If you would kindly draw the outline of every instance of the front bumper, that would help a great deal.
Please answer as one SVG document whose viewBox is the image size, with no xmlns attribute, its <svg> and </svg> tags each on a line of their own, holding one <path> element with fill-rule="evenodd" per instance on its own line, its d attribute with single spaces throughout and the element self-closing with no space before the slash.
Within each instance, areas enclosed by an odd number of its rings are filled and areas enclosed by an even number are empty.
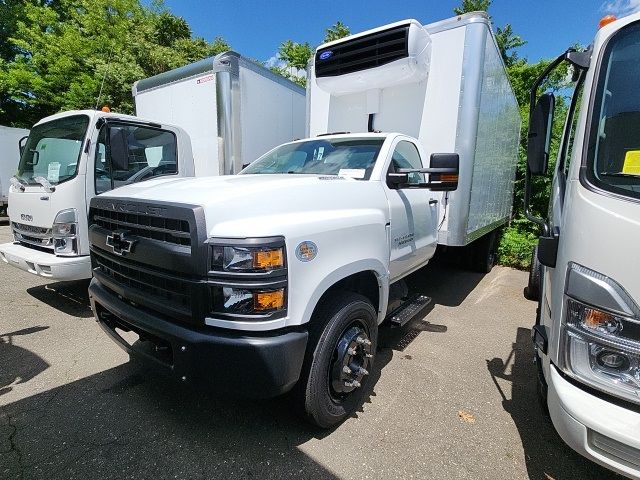
<svg viewBox="0 0 640 480">
<path fill-rule="evenodd" d="M 304 358 L 308 334 L 304 332 L 292 331 L 267 335 L 253 335 L 249 332 L 225 331 L 204 326 L 201 328 L 174 323 L 147 311 L 133 306 L 102 286 L 97 280 L 93 279 L 88 290 L 93 312 L 102 329 L 128 353 L 183 381 L 213 387 L 217 390 L 252 397 L 268 398 L 284 393 L 291 389 L 298 380 Z M 116 328 L 135 331 L 143 341 L 130 344 L 117 332 Z"/>
<path fill-rule="evenodd" d="M 0 257 L 4 262 L 27 272 L 49 279 L 64 281 L 69 281 L 87 279 L 92 277 L 90 256 L 65 257 L 59 257 L 54 254 L 27 247 L 18 243 L 11 242 L 0 245 Z"/>
<path fill-rule="evenodd" d="M 579 388 L 563 378 L 552 364 L 548 381 L 548 402 L 549 410 L 554 426 L 564 441 L 572 448 L 582 455 L 614 471 L 634 479 L 640 479 L 640 413 L 623 407 L 595 396 Z"/>
</svg>

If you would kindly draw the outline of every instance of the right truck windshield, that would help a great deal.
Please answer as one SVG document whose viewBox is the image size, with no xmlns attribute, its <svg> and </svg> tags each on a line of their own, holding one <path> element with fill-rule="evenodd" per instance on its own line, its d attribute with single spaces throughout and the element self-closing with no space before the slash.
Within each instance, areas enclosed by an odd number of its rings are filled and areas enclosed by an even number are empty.
<svg viewBox="0 0 640 480">
<path fill-rule="evenodd" d="M 586 172 L 588 180 L 597 187 L 627 197 L 640 198 L 640 90 L 638 86 L 640 79 L 640 23 L 634 23 L 616 33 L 608 42 L 603 55 L 597 80 L 596 93 L 593 109 Z"/>
</svg>

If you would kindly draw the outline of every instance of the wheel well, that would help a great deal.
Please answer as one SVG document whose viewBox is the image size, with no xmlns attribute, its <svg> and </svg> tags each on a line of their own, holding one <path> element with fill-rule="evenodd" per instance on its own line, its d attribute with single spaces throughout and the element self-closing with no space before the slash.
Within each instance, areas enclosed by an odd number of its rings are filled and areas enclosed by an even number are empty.
<svg viewBox="0 0 640 480">
<path fill-rule="evenodd" d="M 380 297 L 379 286 L 376 274 L 372 271 L 363 271 L 351 275 L 340 280 L 333 285 L 323 294 L 318 303 L 320 305 L 329 298 L 331 294 L 337 291 L 348 291 L 360 294 L 367 298 L 372 304 L 376 312 L 380 309 Z"/>
</svg>

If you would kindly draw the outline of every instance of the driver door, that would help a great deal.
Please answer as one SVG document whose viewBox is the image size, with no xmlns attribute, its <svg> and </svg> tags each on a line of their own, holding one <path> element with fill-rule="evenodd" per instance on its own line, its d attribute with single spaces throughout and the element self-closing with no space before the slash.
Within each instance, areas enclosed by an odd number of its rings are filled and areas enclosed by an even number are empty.
<svg viewBox="0 0 640 480">
<path fill-rule="evenodd" d="M 435 252 L 437 241 L 438 202 L 433 198 L 430 191 L 423 188 L 394 188 L 386 183 L 384 187 L 389 203 L 390 223 L 390 280 L 393 282 L 427 263 Z M 401 139 L 393 146 L 391 157 L 388 161 L 388 172 L 393 172 L 400 168 L 425 168 L 420 148 L 414 143 L 408 140 Z M 409 177 L 409 184 L 425 182 L 424 174 L 412 173 Z"/>
</svg>

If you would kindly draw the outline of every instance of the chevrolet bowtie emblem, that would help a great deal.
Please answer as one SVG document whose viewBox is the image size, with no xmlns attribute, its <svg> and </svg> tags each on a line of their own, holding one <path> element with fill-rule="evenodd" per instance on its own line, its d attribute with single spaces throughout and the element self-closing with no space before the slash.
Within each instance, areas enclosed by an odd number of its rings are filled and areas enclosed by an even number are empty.
<svg viewBox="0 0 640 480">
<path fill-rule="evenodd" d="M 113 232 L 106 237 L 106 245 L 112 248 L 114 254 L 121 256 L 123 256 L 131 252 L 136 241 L 125 238 L 128 232 L 125 230 L 119 230 Z"/>
</svg>

